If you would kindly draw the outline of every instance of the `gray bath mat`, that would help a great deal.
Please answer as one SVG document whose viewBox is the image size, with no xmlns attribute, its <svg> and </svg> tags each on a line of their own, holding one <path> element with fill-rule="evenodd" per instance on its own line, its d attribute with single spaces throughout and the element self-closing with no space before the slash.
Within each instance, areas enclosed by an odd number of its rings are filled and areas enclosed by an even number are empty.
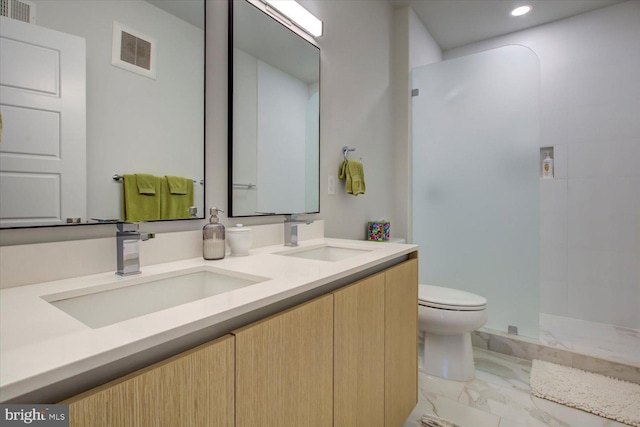
<svg viewBox="0 0 640 427">
<path fill-rule="evenodd" d="M 640 385 L 573 368 L 533 359 L 530 380 L 531 393 L 535 396 L 589 412 L 610 419 L 636 427 L 640 427 Z"/>
</svg>

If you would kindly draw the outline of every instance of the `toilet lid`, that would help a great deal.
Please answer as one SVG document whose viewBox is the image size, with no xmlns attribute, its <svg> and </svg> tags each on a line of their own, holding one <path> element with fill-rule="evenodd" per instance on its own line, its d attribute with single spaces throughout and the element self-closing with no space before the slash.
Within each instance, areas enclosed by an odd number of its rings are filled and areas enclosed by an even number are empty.
<svg viewBox="0 0 640 427">
<path fill-rule="evenodd" d="M 455 289 L 422 284 L 419 284 L 419 304 L 424 306 L 436 308 L 455 310 L 474 311 L 482 310 L 486 308 L 487 300 L 480 296 L 467 292 Z"/>
</svg>

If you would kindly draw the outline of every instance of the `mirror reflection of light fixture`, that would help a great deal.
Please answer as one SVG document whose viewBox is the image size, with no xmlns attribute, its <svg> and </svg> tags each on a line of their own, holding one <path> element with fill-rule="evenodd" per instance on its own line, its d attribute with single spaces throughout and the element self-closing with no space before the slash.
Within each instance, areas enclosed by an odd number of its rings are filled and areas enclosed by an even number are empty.
<svg viewBox="0 0 640 427">
<path fill-rule="evenodd" d="M 290 19 L 299 27 L 316 38 L 323 34 L 323 22 L 317 18 L 294 0 L 262 0 L 267 4 L 274 7 L 281 13 Z"/>
</svg>

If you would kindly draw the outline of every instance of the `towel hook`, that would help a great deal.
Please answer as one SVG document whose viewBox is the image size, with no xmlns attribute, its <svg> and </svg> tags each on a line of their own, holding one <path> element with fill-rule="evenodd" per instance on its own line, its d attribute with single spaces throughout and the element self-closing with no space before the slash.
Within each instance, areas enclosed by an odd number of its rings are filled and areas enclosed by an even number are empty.
<svg viewBox="0 0 640 427">
<path fill-rule="evenodd" d="M 347 157 L 349 152 L 354 151 L 355 151 L 355 148 L 351 148 L 345 145 L 345 146 L 342 147 L 344 158 L 345 161 L 348 160 Z"/>
</svg>

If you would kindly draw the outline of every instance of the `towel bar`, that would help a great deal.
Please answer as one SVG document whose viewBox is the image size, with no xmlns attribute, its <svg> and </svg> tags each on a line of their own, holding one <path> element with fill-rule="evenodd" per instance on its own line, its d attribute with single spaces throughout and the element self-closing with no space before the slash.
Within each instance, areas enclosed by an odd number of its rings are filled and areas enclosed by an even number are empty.
<svg viewBox="0 0 640 427">
<path fill-rule="evenodd" d="M 112 177 L 113 180 L 117 182 L 122 182 L 123 178 L 123 175 L 118 174 L 114 174 Z M 201 185 L 205 184 L 204 183 L 204 180 L 200 180 L 200 181 L 193 180 L 193 184 L 198 183 Z"/>
<path fill-rule="evenodd" d="M 252 183 L 246 184 L 234 183 L 233 186 L 235 188 L 240 188 L 253 189 L 257 189 L 257 185 Z"/>
</svg>

